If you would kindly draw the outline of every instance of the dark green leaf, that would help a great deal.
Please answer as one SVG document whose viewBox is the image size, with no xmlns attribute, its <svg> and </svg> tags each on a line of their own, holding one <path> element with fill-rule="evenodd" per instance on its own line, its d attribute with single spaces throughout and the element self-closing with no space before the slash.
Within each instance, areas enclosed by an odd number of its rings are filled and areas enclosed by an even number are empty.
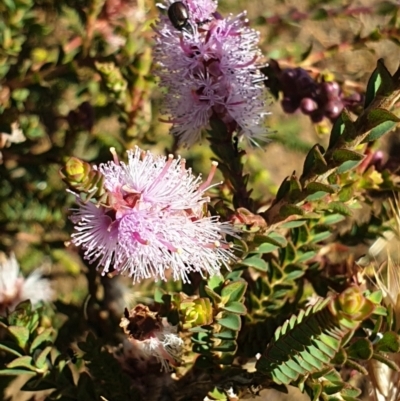
<svg viewBox="0 0 400 401">
<path fill-rule="evenodd" d="M 233 330 L 223 330 L 218 333 L 213 333 L 213 337 L 215 338 L 229 340 L 235 340 L 237 337 L 237 332 Z"/>
<path fill-rule="evenodd" d="M 371 76 L 367 85 L 364 108 L 366 109 L 371 103 L 375 97 L 378 93 L 384 95 L 390 93 L 393 89 L 393 79 L 390 73 L 384 64 L 382 59 L 379 59 L 376 68 L 371 75 Z"/>
<path fill-rule="evenodd" d="M 337 173 L 340 174 L 344 173 L 350 170 L 351 170 L 360 164 L 360 161 L 349 160 L 349 161 L 342 163 L 337 169 Z"/>
<path fill-rule="evenodd" d="M 311 238 L 311 243 L 318 243 L 323 241 L 331 236 L 333 234 L 329 231 L 325 231 L 314 235 L 312 233 Z"/>
<path fill-rule="evenodd" d="M 222 326 L 231 330 L 239 331 L 241 327 L 241 320 L 239 316 L 235 314 L 226 313 L 225 312 L 223 317 L 219 319 L 217 319 L 217 323 Z"/>
<path fill-rule="evenodd" d="M 0 370 L 0 376 L 11 376 L 28 375 L 35 376 L 38 374 L 35 372 L 30 370 L 16 369 L 2 369 L 4 370 Z"/>
<path fill-rule="evenodd" d="M 389 332 L 384 333 L 382 338 L 374 345 L 375 351 L 379 352 L 383 352 L 398 353 L 400 350 L 400 342 L 399 335 L 394 332 L 389 331 Z"/>
<path fill-rule="evenodd" d="M 289 193 L 290 187 L 289 177 L 286 177 L 281 184 L 277 192 L 276 199 L 278 201 L 282 199 L 286 196 L 287 193 Z"/>
<path fill-rule="evenodd" d="M 22 354 L 18 351 L 8 346 L 3 342 L 4 343 L 0 343 L 0 350 L 14 355 L 18 357 L 22 356 Z M 14 344 L 9 344 L 12 345 Z"/>
<path fill-rule="evenodd" d="M 343 134 L 345 129 L 345 125 L 341 115 L 335 122 L 332 129 L 330 137 L 328 149 L 330 149 L 334 147 L 339 139 Z"/>
<path fill-rule="evenodd" d="M 254 250 L 252 252 L 260 253 L 261 254 L 265 254 L 270 253 L 278 249 L 279 247 L 270 243 L 263 243 Z"/>
<path fill-rule="evenodd" d="M 213 345 L 213 351 L 222 352 L 235 352 L 237 349 L 237 345 L 235 341 L 222 341 L 221 343 L 217 345 Z"/>
<path fill-rule="evenodd" d="M 247 313 L 247 309 L 244 304 L 240 303 L 242 302 L 233 301 L 228 303 L 223 307 L 221 308 L 224 310 L 233 313 L 243 315 Z"/>
<path fill-rule="evenodd" d="M 334 212 L 340 213 L 341 215 L 346 216 L 350 216 L 353 214 L 351 210 L 348 206 L 341 202 L 331 202 L 328 204 L 328 208 Z"/>
<path fill-rule="evenodd" d="M 206 294 L 213 302 L 217 304 L 221 302 L 221 296 L 217 294 L 217 293 L 207 286 L 205 286 L 204 289 L 206 293 Z"/>
<path fill-rule="evenodd" d="M 319 200 L 327 196 L 328 195 L 327 192 L 323 191 L 320 191 L 313 193 L 309 195 L 305 198 L 306 201 L 310 201 L 311 202 Z"/>
<path fill-rule="evenodd" d="M 311 251 L 301 254 L 300 252 L 297 256 L 296 262 L 300 263 L 304 263 L 304 262 L 308 261 L 316 256 L 317 252 L 313 251 Z"/>
<path fill-rule="evenodd" d="M 348 356 L 352 358 L 364 360 L 368 360 L 372 357 L 373 353 L 373 348 L 372 344 L 369 340 L 365 338 L 361 338 L 356 341 L 352 344 L 346 349 Z"/>
<path fill-rule="evenodd" d="M 377 108 L 369 111 L 366 117 L 368 121 L 368 126 L 371 128 L 376 127 L 381 124 L 385 122 L 390 121 L 397 123 L 400 122 L 400 119 L 394 114 L 388 110 L 381 108 Z"/>
<path fill-rule="evenodd" d="M 222 286 L 223 280 L 223 278 L 219 276 L 215 275 L 208 279 L 207 283 L 208 287 L 215 291 L 219 292 L 218 289 Z"/>
<path fill-rule="evenodd" d="M 267 237 L 268 237 L 274 241 L 274 243 L 276 243 L 281 247 L 286 247 L 287 243 L 287 242 L 286 238 L 282 235 L 275 232 L 270 232 L 272 233 L 269 233 Z"/>
<path fill-rule="evenodd" d="M 226 299 L 230 300 L 227 302 L 232 302 L 236 301 L 237 302 L 241 301 L 246 291 L 247 287 L 247 283 L 242 279 L 237 281 L 230 283 L 223 288 L 221 292 L 221 296 L 225 299 Z"/>
<path fill-rule="evenodd" d="M 16 367 L 20 367 L 32 370 L 35 370 L 35 368 L 32 363 L 33 361 L 31 356 L 25 355 L 27 356 L 22 356 L 15 359 L 9 363 L 7 364 L 7 368 L 11 369 L 12 368 Z"/>
<path fill-rule="evenodd" d="M 37 354 L 35 352 L 34 358 L 34 362 L 36 367 L 40 369 L 43 369 L 45 366 L 47 361 L 47 357 L 50 352 L 51 352 L 52 348 L 52 346 L 47 346 L 47 347 Z"/>
<path fill-rule="evenodd" d="M 247 258 L 243 261 L 241 263 L 246 266 L 255 268 L 256 269 L 262 271 L 268 271 L 269 267 L 269 264 L 258 256 L 255 255 L 248 258 Z"/>
<path fill-rule="evenodd" d="M 311 194 L 311 193 L 320 192 L 320 191 L 332 194 L 333 193 L 335 192 L 335 189 L 330 185 L 325 184 L 317 182 L 310 182 L 306 187 L 306 191 Z"/>
<path fill-rule="evenodd" d="M 295 215 L 301 216 L 305 213 L 304 212 L 302 208 L 292 204 L 285 204 L 280 208 L 279 213 L 282 217 L 289 217 Z"/>
<path fill-rule="evenodd" d="M 363 159 L 364 155 L 354 151 L 346 149 L 338 149 L 334 151 L 332 155 L 335 162 L 341 164 L 348 161 L 359 161 Z"/>
<path fill-rule="evenodd" d="M 292 221 L 286 222 L 280 225 L 280 227 L 286 229 L 290 229 L 300 227 L 306 224 L 306 220 L 294 220 Z"/>
<path fill-rule="evenodd" d="M 17 342 L 18 345 L 23 349 L 25 348 L 29 340 L 30 333 L 28 328 L 20 326 L 10 326 L 9 325 L 8 330 L 13 337 L 14 337 Z"/>
<path fill-rule="evenodd" d="M 366 143 L 377 140 L 378 139 L 387 133 L 395 128 L 397 124 L 397 122 L 390 121 L 386 121 L 373 128 L 362 142 L 362 143 Z"/>
<path fill-rule="evenodd" d="M 317 144 L 309 151 L 306 157 L 303 167 L 303 172 L 302 176 L 306 176 L 308 174 L 312 172 L 321 173 L 326 169 L 327 163 L 323 155 L 325 151 L 321 145 Z"/>
<path fill-rule="evenodd" d="M 47 329 L 46 329 L 35 338 L 32 343 L 30 347 L 30 353 L 31 353 L 44 342 L 53 340 L 52 339 L 53 329 L 49 328 Z"/>
</svg>

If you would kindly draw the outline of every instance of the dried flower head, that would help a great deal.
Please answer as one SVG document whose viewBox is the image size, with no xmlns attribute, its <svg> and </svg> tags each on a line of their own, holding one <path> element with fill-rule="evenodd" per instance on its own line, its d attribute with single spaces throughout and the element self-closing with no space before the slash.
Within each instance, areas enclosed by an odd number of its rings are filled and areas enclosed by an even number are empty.
<svg viewBox="0 0 400 401">
<path fill-rule="evenodd" d="M 216 163 L 214 163 L 208 178 L 202 185 L 200 177 L 194 176 L 190 169 L 185 168 L 185 161 L 179 158 L 175 160 L 171 154 L 168 158 L 153 156 L 150 152 L 146 153 L 137 148 L 133 151 L 128 151 L 128 164 L 120 162 L 115 155 L 115 161 L 95 167 L 104 177 L 104 188 L 107 194 L 108 202 L 104 205 L 98 205 L 92 202 L 84 202 L 78 197 L 79 207 L 71 218 L 75 225 L 75 232 L 72 236 L 74 243 L 84 249 L 86 259 L 103 267 L 103 275 L 112 270 L 119 273 L 128 273 L 136 282 L 145 278 L 166 279 L 169 271 L 174 279 L 188 280 L 188 273 L 192 271 L 213 275 L 218 274 L 222 264 L 227 266 L 233 255 L 230 245 L 224 239 L 225 234 L 235 235 L 231 224 L 218 222 L 218 217 L 206 216 L 206 208 L 209 198 L 204 196 L 204 192 L 208 189 L 216 169 Z"/>
<path fill-rule="evenodd" d="M 170 365 L 176 366 L 180 360 L 182 355 L 184 342 L 177 334 L 177 328 L 169 324 L 166 319 L 159 316 L 155 312 L 151 312 L 147 306 L 142 305 L 138 305 L 130 311 L 125 308 L 125 316 L 121 321 L 120 325 L 128 336 L 129 341 L 138 348 L 145 359 L 156 358 L 157 362 L 161 364 L 162 369 L 166 371 L 170 369 Z"/>
<path fill-rule="evenodd" d="M 13 254 L 8 258 L 3 254 L 0 254 L 0 315 L 5 315 L 7 311 L 12 311 L 21 301 L 30 300 L 33 305 L 34 305 L 41 301 L 49 301 L 52 297 L 52 291 L 50 285 L 49 280 L 42 278 L 40 272 L 35 271 L 26 278 L 20 274 L 18 262 Z"/>
<path fill-rule="evenodd" d="M 257 67 L 261 54 L 258 47 L 259 33 L 248 27 L 245 12 L 235 17 L 231 15 L 225 18 L 216 12 L 217 2 L 209 0 L 196 1 L 186 0 L 179 2 L 165 0 L 164 8 L 180 6 L 181 11 L 178 15 L 178 21 L 172 21 L 165 15 L 161 15 L 160 20 L 154 28 L 156 35 L 155 59 L 159 67 L 156 73 L 159 77 L 161 85 L 167 89 L 164 113 L 170 116 L 169 122 L 173 124 L 170 132 L 179 138 L 179 142 L 190 146 L 199 139 L 202 130 L 208 127 L 210 118 L 215 117 L 224 122 L 230 133 L 236 132 L 251 142 L 265 139 L 266 128 L 262 125 L 267 114 L 265 104 L 266 95 L 265 87 L 262 83 L 263 78 Z M 182 29 L 176 29 L 180 23 Z"/>
</svg>

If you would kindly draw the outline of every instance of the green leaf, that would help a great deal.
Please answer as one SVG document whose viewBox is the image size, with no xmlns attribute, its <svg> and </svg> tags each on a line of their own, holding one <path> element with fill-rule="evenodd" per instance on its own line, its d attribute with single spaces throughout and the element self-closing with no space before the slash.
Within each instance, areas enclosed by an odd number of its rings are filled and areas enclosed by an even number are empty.
<svg viewBox="0 0 400 401">
<path fill-rule="evenodd" d="M 3 342 L 4 343 L 0 343 L 0 350 L 14 355 L 18 357 L 22 356 L 22 354 L 16 350 L 8 346 Z"/>
<path fill-rule="evenodd" d="M 296 262 L 300 263 L 304 263 L 304 262 L 308 261 L 313 258 L 317 255 L 317 252 L 313 251 L 310 251 L 302 254 L 298 254 L 297 257 Z"/>
<path fill-rule="evenodd" d="M 290 280 L 295 280 L 301 277 L 305 274 L 305 266 L 303 269 L 302 265 L 293 264 L 289 264 L 284 268 L 285 276 L 285 280 L 286 282 Z"/>
<path fill-rule="evenodd" d="M 30 333 L 28 328 L 20 326 L 9 326 L 8 329 L 9 333 L 13 336 L 19 346 L 24 350 L 29 340 Z"/>
<path fill-rule="evenodd" d="M 371 75 L 371 76 L 367 85 L 364 108 L 366 109 L 371 104 L 375 97 L 378 93 L 382 95 L 389 94 L 393 89 L 393 79 L 390 73 L 387 69 L 382 59 L 379 59 L 376 68 Z"/>
<path fill-rule="evenodd" d="M 25 374 L 27 375 L 36 376 L 37 374 L 36 372 L 28 370 L 18 369 L 2 369 L 4 370 L 0 370 L 0 376 L 17 376 Z"/>
<path fill-rule="evenodd" d="M 374 304 L 378 305 L 382 302 L 383 296 L 383 294 L 381 290 L 377 290 L 366 296 L 366 298 L 373 302 Z"/>
<path fill-rule="evenodd" d="M 329 231 L 325 231 L 314 235 L 312 233 L 310 240 L 311 238 L 311 243 L 318 243 L 323 241 L 331 236 L 333 234 Z"/>
<path fill-rule="evenodd" d="M 33 361 L 32 357 L 27 355 L 26 356 L 22 356 L 15 359 L 6 365 L 8 367 L 7 368 L 11 369 L 15 367 L 22 367 L 31 370 L 35 370 L 35 368 L 32 363 Z"/>
<path fill-rule="evenodd" d="M 237 332 L 233 330 L 223 330 L 218 333 L 213 333 L 213 337 L 218 339 L 231 340 L 236 340 L 237 336 Z"/>
<path fill-rule="evenodd" d="M 392 360 L 390 356 L 387 356 L 383 354 L 379 353 L 374 353 L 373 358 L 373 359 L 377 360 L 382 363 L 386 365 L 396 372 L 399 372 L 400 370 L 400 369 L 396 362 Z"/>
<path fill-rule="evenodd" d="M 241 327 L 241 320 L 239 316 L 235 314 L 225 313 L 223 317 L 219 319 L 217 319 L 217 323 L 222 326 L 231 330 L 239 331 Z"/>
<path fill-rule="evenodd" d="M 237 345 L 235 341 L 222 341 L 217 345 L 213 345 L 213 351 L 220 352 L 235 352 L 237 349 Z"/>
<path fill-rule="evenodd" d="M 269 264 L 258 256 L 254 255 L 242 261 L 241 264 L 246 265 L 244 266 L 252 267 L 256 269 L 261 271 L 266 272 L 269 270 Z"/>
<path fill-rule="evenodd" d="M 349 149 L 336 149 L 338 150 L 334 150 L 332 156 L 334 161 L 341 164 L 348 161 L 361 161 L 364 157 L 364 155 Z"/>
<path fill-rule="evenodd" d="M 154 297 L 154 301 L 157 303 L 162 304 L 164 303 L 163 296 L 165 295 L 165 291 L 158 287 L 155 288 Z"/>
<path fill-rule="evenodd" d="M 227 299 L 229 299 L 229 302 L 237 302 L 241 301 L 246 291 L 247 287 L 247 283 L 243 280 L 238 280 L 227 285 L 222 289 L 221 294 L 222 298 Z"/>
<path fill-rule="evenodd" d="M 224 281 L 222 277 L 215 275 L 208 279 L 207 283 L 208 287 L 215 291 L 219 292 L 218 289 L 222 286 L 223 282 Z"/>
<path fill-rule="evenodd" d="M 340 213 L 341 215 L 346 216 L 350 216 L 353 214 L 351 210 L 348 206 L 341 202 L 339 202 L 333 201 L 335 202 L 331 202 L 328 204 L 328 208 L 334 212 Z"/>
<path fill-rule="evenodd" d="M 397 116 L 388 110 L 381 108 L 377 108 L 369 111 L 366 117 L 368 121 L 370 129 L 371 128 L 376 127 L 385 122 L 390 121 L 398 123 L 400 120 Z"/>
<path fill-rule="evenodd" d="M 342 221 L 345 217 L 343 215 L 339 214 L 331 214 L 333 215 L 328 215 L 321 218 L 320 223 L 328 225 L 332 225 Z"/>
<path fill-rule="evenodd" d="M 364 140 L 363 139 L 362 143 L 366 143 L 374 141 L 378 139 L 395 128 L 397 126 L 397 122 L 389 121 L 385 121 L 380 124 L 371 130 Z"/>
<path fill-rule="evenodd" d="M 228 303 L 221 309 L 232 313 L 233 313 L 241 315 L 245 315 L 247 313 L 247 309 L 243 303 L 237 301 L 233 301 Z"/>
<path fill-rule="evenodd" d="M 290 190 L 290 186 L 289 177 L 286 177 L 281 184 L 277 192 L 276 199 L 278 201 L 282 199 L 288 194 Z"/>
<path fill-rule="evenodd" d="M 383 316 L 387 316 L 387 309 L 385 307 L 381 306 L 378 305 L 375 309 L 373 313 L 375 315 Z"/>
<path fill-rule="evenodd" d="M 382 338 L 374 345 L 375 351 L 379 352 L 383 352 L 398 353 L 400 350 L 400 342 L 399 335 L 394 332 L 390 331 L 385 333 L 384 333 Z"/>
<path fill-rule="evenodd" d="M 53 328 L 49 328 L 47 329 L 46 329 L 35 338 L 32 343 L 30 347 L 30 353 L 33 353 L 34 350 L 40 346 L 43 342 L 52 341 Z"/>
<path fill-rule="evenodd" d="M 341 174 L 351 170 L 358 166 L 360 163 L 360 161 L 349 160 L 349 161 L 342 163 L 336 170 L 338 174 Z"/>
<path fill-rule="evenodd" d="M 328 149 L 330 149 L 334 147 L 340 138 L 343 134 L 345 129 L 345 125 L 342 116 L 339 116 L 339 117 L 335 122 L 332 128 L 332 129 L 330 137 Z"/>
<path fill-rule="evenodd" d="M 352 344 L 346 350 L 349 357 L 357 359 L 365 360 L 369 360 L 373 355 L 373 348 L 372 344 L 369 340 L 365 338 L 361 338 L 356 341 Z"/>
<path fill-rule="evenodd" d="M 287 240 L 284 236 L 280 234 L 275 232 L 270 232 L 267 237 L 274 241 L 274 243 L 277 243 L 282 248 L 287 246 Z"/>
<path fill-rule="evenodd" d="M 289 204 L 285 204 L 280 208 L 279 213 L 282 217 L 289 217 L 295 215 L 297 215 L 302 216 L 304 213 L 303 209 L 297 206 L 298 205 Z"/>
<path fill-rule="evenodd" d="M 265 254 L 270 253 L 278 249 L 279 247 L 270 243 L 263 243 L 254 250 L 253 249 L 252 253 L 254 252 L 262 254 Z"/>
<path fill-rule="evenodd" d="M 38 354 L 34 356 L 34 362 L 36 367 L 40 369 L 42 369 L 46 366 L 47 358 L 48 354 L 51 352 L 52 348 L 52 346 L 47 346 L 40 352 Z"/>
<path fill-rule="evenodd" d="M 322 192 L 329 193 L 331 194 L 335 192 L 335 189 L 330 185 L 325 184 L 317 182 L 310 182 L 306 187 L 306 191 L 311 194 L 322 191 Z"/>
<path fill-rule="evenodd" d="M 320 173 L 324 172 L 327 166 L 327 163 L 323 155 L 325 151 L 322 145 L 316 144 L 308 153 L 305 159 L 302 176 L 306 176 L 308 174 L 312 172 Z"/>
<path fill-rule="evenodd" d="M 221 401 L 225 401 L 227 400 L 227 396 L 225 392 L 221 389 L 214 387 L 214 388 L 208 395 L 214 400 Z"/>
<path fill-rule="evenodd" d="M 300 227 L 306 224 L 306 220 L 294 220 L 292 221 L 286 222 L 280 225 L 280 227 L 286 229 L 290 229 Z"/>
<path fill-rule="evenodd" d="M 201 354 L 206 354 L 206 355 L 210 353 L 212 349 L 211 345 L 209 344 L 199 344 L 195 343 L 197 344 L 193 344 L 193 348 L 192 348 L 194 352 Z"/>
<path fill-rule="evenodd" d="M 219 304 L 221 301 L 221 296 L 217 294 L 217 293 L 207 286 L 206 287 L 205 285 L 204 290 L 206 294 L 215 304 Z"/>
<path fill-rule="evenodd" d="M 328 195 L 327 192 L 323 191 L 320 191 L 313 193 L 309 195 L 305 198 L 306 201 L 310 201 L 311 202 L 316 201 L 322 199 Z"/>
</svg>

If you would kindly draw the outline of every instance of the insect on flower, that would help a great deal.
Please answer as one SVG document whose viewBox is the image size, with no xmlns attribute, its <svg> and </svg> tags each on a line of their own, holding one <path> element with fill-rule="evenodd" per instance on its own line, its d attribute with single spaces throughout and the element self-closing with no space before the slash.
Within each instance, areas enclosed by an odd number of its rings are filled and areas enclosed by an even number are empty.
<svg viewBox="0 0 400 401">
<path fill-rule="evenodd" d="M 230 135 L 235 135 L 257 145 L 261 142 L 267 142 L 267 130 L 265 126 L 265 118 L 268 113 L 266 105 L 267 93 L 263 84 L 264 78 L 259 71 L 262 54 L 258 46 L 259 33 L 249 27 L 245 12 L 236 16 L 230 15 L 224 19 L 217 11 L 217 0 L 185 0 L 179 1 L 165 0 L 159 7 L 167 10 L 168 17 L 162 13 L 158 22 L 154 26 L 156 44 L 155 48 L 156 74 L 160 80 L 160 85 L 168 90 L 168 100 L 164 103 L 162 114 L 169 117 L 164 121 L 172 124 L 171 134 L 179 138 L 180 144 L 190 146 L 200 139 L 203 131 L 209 129 L 211 119 L 217 119 L 223 122 Z"/>
<path fill-rule="evenodd" d="M 189 21 L 189 10 L 183 2 L 178 1 L 173 3 L 168 9 L 167 13 L 170 20 L 172 24 L 177 30 L 181 31 L 185 30 L 191 32 L 192 32 L 192 27 Z"/>
</svg>

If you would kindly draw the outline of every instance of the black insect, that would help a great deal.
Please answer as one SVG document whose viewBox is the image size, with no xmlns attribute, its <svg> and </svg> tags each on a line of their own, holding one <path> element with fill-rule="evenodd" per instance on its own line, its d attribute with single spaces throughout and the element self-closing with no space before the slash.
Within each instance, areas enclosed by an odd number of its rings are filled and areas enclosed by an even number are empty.
<svg viewBox="0 0 400 401">
<path fill-rule="evenodd" d="M 172 4 L 168 9 L 168 16 L 172 24 L 177 30 L 181 31 L 185 30 L 190 32 L 192 31 L 192 27 L 189 20 L 189 10 L 183 2 L 177 1 Z"/>
</svg>

